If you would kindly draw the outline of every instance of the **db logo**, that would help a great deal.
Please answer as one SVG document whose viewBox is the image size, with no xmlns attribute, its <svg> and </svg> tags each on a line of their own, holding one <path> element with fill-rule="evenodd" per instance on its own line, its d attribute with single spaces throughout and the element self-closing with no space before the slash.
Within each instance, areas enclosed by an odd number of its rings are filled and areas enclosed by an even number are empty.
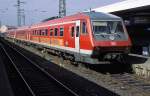
<svg viewBox="0 0 150 96">
<path fill-rule="evenodd" d="M 111 42 L 111 43 L 112 46 L 116 46 L 117 45 L 116 42 Z"/>
</svg>

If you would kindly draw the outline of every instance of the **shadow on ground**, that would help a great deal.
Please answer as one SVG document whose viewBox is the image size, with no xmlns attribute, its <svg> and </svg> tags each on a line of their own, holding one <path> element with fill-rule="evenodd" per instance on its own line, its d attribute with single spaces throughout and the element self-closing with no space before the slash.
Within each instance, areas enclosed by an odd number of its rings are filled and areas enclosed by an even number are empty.
<svg viewBox="0 0 150 96">
<path fill-rule="evenodd" d="M 148 58 L 136 56 L 130 56 L 130 55 L 125 58 L 126 63 L 125 64 L 117 62 L 115 63 L 107 64 L 93 65 L 88 65 L 89 68 L 98 72 L 100 72 L 106 74 L 108 73 L 112 74 L 116 74 L 129 73 L 133 73 L 133 66 L 131 65 L 138 64 L 144 64 L 148 59 Z"/>
</svg>

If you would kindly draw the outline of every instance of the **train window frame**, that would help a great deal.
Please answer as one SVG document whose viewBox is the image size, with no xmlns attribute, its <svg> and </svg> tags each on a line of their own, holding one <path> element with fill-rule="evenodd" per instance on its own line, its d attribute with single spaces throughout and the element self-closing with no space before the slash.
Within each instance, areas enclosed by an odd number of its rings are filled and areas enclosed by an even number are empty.
<svg viewBox="0 0 150 96">
<path fill-rule="evenodd" d="M 58 28 L 54 28 L 54 36 L 58 36 Z"/>
<path fill-rule="evenodd" d="M 48 36 L 48 29 L 45 29 L 45 36 Z"/>
<path fill-rule="evenodd" d="M 74 38 L 75 34 L 75 26 L 71 26 L 70 33 L 71 37 Z"/>
<path fill-rule="evenodd" d="M 83 21 L 81 27 L 82 25 L 81 29 L 82 27 L 81 31 L 82 30 L 81 34 L 83 35 L 87 35 L 88 34 L 87 29 L 87 24 L 84 20 L 84 23 Z"/>
<path fill-rule="evenodd" d="M 54 31 L 52 27 L 50 30 L 50 36 L 53 36 L 54 34 L 53 35 Z"/>
<path fill-rule="evenodd" d="M 38 30 L 35 30 L 36 35 L 38 35 Z"/>
<path fill-rule="evenodd" d="M 64 36 L 64 27 L 60 27 L 59 30 L 60 28 L 60 32 L 59 36 L 62 36 L 60 37 Z"/>
</svg>

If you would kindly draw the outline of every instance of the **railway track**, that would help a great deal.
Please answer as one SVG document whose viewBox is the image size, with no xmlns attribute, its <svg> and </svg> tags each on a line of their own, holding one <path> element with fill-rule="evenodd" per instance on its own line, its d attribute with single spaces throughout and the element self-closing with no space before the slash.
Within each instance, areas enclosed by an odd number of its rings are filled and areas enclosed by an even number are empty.
<svg viewBox="0 0 150 96">
<path fill-rule="evenodd" d="M 55 78 L 49 74 L 40 67 L 33 62 L 31 61 L 26 57 L 22 54 L 16 50 L 12 48 L 9 46 L 4 45 L 2 46 L 1 44 L 1 47 L 7 56 L 9 60 L 14 67 L 15 68 L 22 79 L 27 88 L 29 93 L 25 93 L 29 95 L 25 95 L 27 96 L 78 96 L 78 94 L 77 94 L 66 86 L 59 81 Z"/>
<path fill-rule="evenodd" d="M 64 64 L 64 67 L 69 69 L 70 68 L 74 70 L 75 69 L 74 73 L 75 72 L 76 74 L 76 72 L 80 74 L 77 70 L 79 71 L 79 70 L 86 74 L 79 75 L 93 81 L 95 80 L 93 79 L 97 79 L 98 81 L 94 82 L 100 85 L 102 84 L 99 84 L 99 81 L 103 81 L 105 83 L 109 84 L 109 87 L 105 87 L 109 89 L 110 87 L 110 90 L 113 89 L 112 91 L 119 94 L 119 95 L 124 96 L 149 96 L 150 92 L 150 83 L 146 82 L 144 82 L 144 79 L 140 79 L 137 75 L 130 73 L 126 73 L 126 70 L 121 70 L 126 68 L 124 67 L 126 66 L 121 67 L 121 69 L 118 68 L 115 69 L 115 70 L 111 70 L 114 72 L 111 73 L 110 71 L 110 73 L 106 71 L 106 73 L 102 72 L 102 74 L 100 69 L 106 70 L 104 69 L 107 68 L 108 71 L 109 70 L 114 68 L 116 67 L 112 67 L 108 68 L 109 65 L 105 68 L 101 66 L 103 68 L 97 69 L 89 69 L 87 70 L 85 69 L 81 70 L 81 69 L 74 66 L 76 68 L 70 67 L 71 64 Z M 16 49 L 22 52 L 31 58 L 33 57 L 38 59 L 34 60 L 36 63 L 40 63 L 41 67 L 43 64 L 43 68 L 45 65 L 45 69 L 47 70 L 51 67 L 48 63 L 47 65 L 48 62 L 40 58 L 38 58 L 37 57 L 39 56 L 34 56 L 34 55 L 30 56 L 28 52 L 18 47 L 16 47 Z M 59 63 L 58 60 L 59 62 L 58 56 L 57 59 L 55 61 Z M 118 72 L 116 71 L 115 73 L 115 71 L 116 69 L 120 69 L 119 70 Z M 125 92 L 123 92 L 119 90 L 123 90 Z M 114 96 L 116 96 L 117 95 L 112 95 Z M 111 95 L 107 95 L 110 96 L 112 96 Z M 110 74 L 105 74 L 108 73 Z M 85 72 L 83 71 L 85 70 Z M 106 96 L 105 94 L 104 96 Z"/>
<path fill-rule="evenodd" d="M 2 59 L 5 66 L 5 67 L 7 74 L 11 87 L 12 91 L 13 91 L 11 95 L 16 96 L 33 96 L 32 93 L 32 92 L 28 86 L 26 82 L 22 76 L 19 71 L 14 64 L 14 62 L 12 62 L 12 60 L 8 58 L 8 57 L 4 50 L 4 46 L 0 43 L 0 47 L 1 59 Z"/>
<path fill-rule="evenodd" d="M 45 70 L 47 74 L 52 74 L 53 76 L 59 80 L 69 88 L 74 91 L 78 94 L 80 95 L 78 96 L 120 96 L 114 92 L 107 89 L 92 82 L 91 82 L 88 80 L 79 76 L 78 75 L 71 72 L 67 70 L 62 67 L 60 67 L 55 64 L 52 64 L 54 63 L 48 61 L 48 63 L 45 59 L 38 57 L 39 56 L 33 54 L 33 53 L 28 52 L 25 50 L 13 44 L 6 41 L 6 42 L 2 40 L 4 42 L 14 48 L 14 49 L 19 51 L 19 54 L 24 54 L 29 61 L 34 62 L 38 65 L 36 66 L 42 67 L 42 70 Z M 13 56 L 15 54 L 14 52 Z M 57 59 L 58 61 L 60 60 L 58 59 Z M 64 96 L 63 94 L 62 96 Z"/>
<path fill-rule="evenodd" d="M 146 82 L 145 83 L 143 79 L 141 80 L 134 74 L 126 73 L 126 70 L 119 69 L 119 71 L 115 73 L 115 69 L 113 75 L 111 72 L 108 76 L 108 73 L 107 75 L 102 72 L 103 73 L 99 72 L 96 72 L 96 73 L 92 71 L 100 71 L 96 69 L 96 70 L 91 69 L 89 70 L 90 69 L 86 70 L 85 74 L 82 75 L 82 76 L 84 75 L 84 77 L 90 80 L 94 81 L 92 77 L 92 80 L 91 77 L 87 77 L 91 75 L 93 77 L 94 74 L 95 79 L 100 80 L 95 83 L 99 84 L 98 82 L 102 80 L 99 79 L 103 79 L 102 81 L 103 81 L 108 84 L 109 84 L 109 87 L 106 88 L 110 89 L 108 88 L 115 90 L 114 92 L 115 92 L 121 95 L 122 96 L 149 96 L 150 92 L 149 93 L 150 89 L 150 84 Z M 71 68 L 76 70 L 80 70 L 80 68 L 74 67 L 76 68 L 71 67 Z M 44 62 L 42 63 L 42 62 L 41 58 L 40 60 L 35 60 L 39 62 L 40 62 L 40 63 L 44 64 Z M 58 59 L 55 61 L 57 62 L 60 60 Z M 68 64 L 66 65 L 66 64 L 63 66 L 69 66 Z M 130 68 L 128 71 L 131 70 Z M 122 67 L 123 69 L 125 68 L 123 67 Z M 81 74 L 78 72 L 77 72 L 77 73 Z M 113 68 L 112 66 L 111 69 Z M 41 60 L 41 62 L 39 61 Z M 75 70 L 74 72 L 76 72 Z M 121 72 L 122 70 L 122 74 Z M 122 91 L 123 89 L 123 93 Z M 83 70 L 82 71 L 83 73 Z"/>
<path fill-rule="evenodd" d="M 119 82 L 120 82 L 125 85 L 130 85 L 128 86 L 134 87 L 139 90 L 144 94 L 150 94 L 150 83 L 144 82 L 144 80 L 140 80 L 138 77 L 133 74 L 125 73 L 121 74 L 111 74 L 110 76 L 115 79 Z"/>
</svg>

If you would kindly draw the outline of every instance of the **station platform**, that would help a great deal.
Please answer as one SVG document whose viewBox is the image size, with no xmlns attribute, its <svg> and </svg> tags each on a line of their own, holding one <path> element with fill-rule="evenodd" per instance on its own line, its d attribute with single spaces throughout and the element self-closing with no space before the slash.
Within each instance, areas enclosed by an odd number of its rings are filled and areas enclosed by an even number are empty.
<svg viewBox="0 0 150 96">
<path fill-rule="evenodd" d="M 140 58 L 150 59 L 150 57 L 142 55 L 134 54 L 129 54 L 129 56 L 142 57 Z"/>
<path fill-rule="evenodd" d="M 146 78 L 150 78 L 150 57 L 141 55 L 133 54 L 129 54 L 128 58 L 127 59 L 127 63 L 128 61 L 131 65 L 132 64 L 133 71 L 138 75 L 140 75 L 142 77 Z"/>
<path fill-rule="evenodd" d="M 6 71 L 5 66 L 1 58 L 1 55 L 0 57 L 0 96 L 14 96 L 13 93 L 12 88 L 11 90 L 11 85 L 10 85 Z"/>
</svg>

